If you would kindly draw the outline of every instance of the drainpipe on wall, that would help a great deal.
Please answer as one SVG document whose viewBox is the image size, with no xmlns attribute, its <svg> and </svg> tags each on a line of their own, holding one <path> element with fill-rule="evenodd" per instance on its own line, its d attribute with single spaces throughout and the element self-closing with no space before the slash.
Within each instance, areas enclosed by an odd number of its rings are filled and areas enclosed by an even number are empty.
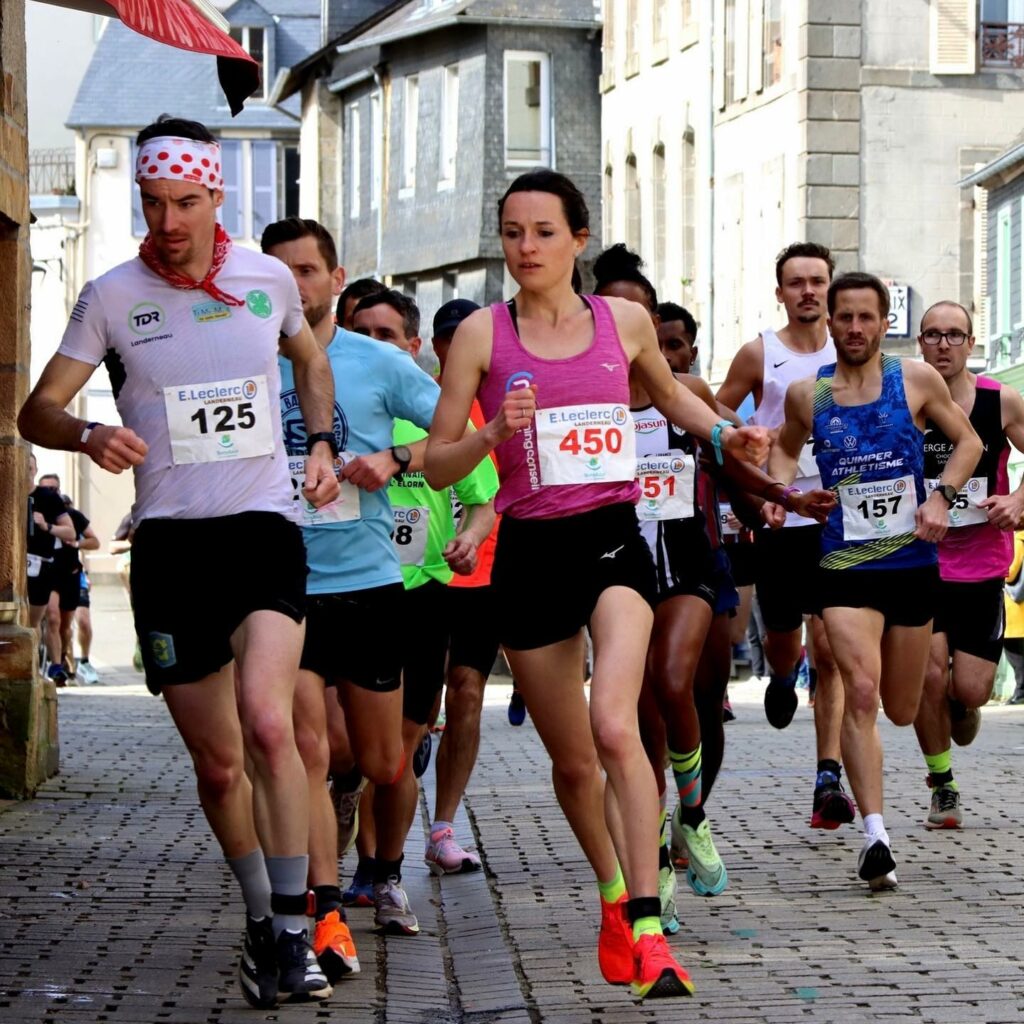
<svg viewBox="0 0 1024 1024">
<path fill-rule="evenodd" d="M 387 201 L 388 189 L 389 152 L 386 143 L 389 138 L 390 104 L 388 93 L 388 79 L 382 74 L 381 65 L 373 67 L 374 82 L 380 94 L 380 124 L 382 139 L 380 144 L 381 164 L 380 170 L 381 186 L 377 209 L 375 274 L 376 280 L 382 280 L 381 265 L 384 208 Z M 371 153 L 377 152 L 377 141 L 371 138 Z M 372 116 L 370 120 L 372 130 Z"/>
<path fill-rule="evenodd" d="M 714 43 L 715 21 L 714 14 L 715 4 L 708 5 L 710 10 L 710 26 L 707 38 L 709 71 L 706 135 L 706 143 L 708 151 L 708 166 L 710 186 L 706 227 L 708 236 L 707 255 L 707 297 L 706 316 L 708 327 L 709 346 L 706 379 L 711 384 L 714 362 L 715 340 L 715 208 L 715 189 L 716 185 L 715 164 L 714 126 L 715 122 L 714 60 L 715 48 Z"/>
</svg>

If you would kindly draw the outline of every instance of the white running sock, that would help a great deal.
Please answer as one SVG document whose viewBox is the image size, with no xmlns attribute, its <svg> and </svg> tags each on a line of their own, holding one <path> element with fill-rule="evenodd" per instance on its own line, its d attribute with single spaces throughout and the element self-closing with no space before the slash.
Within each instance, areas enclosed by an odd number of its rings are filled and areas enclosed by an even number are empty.
<svg viewBox="0 0 1024 1024">
<path fill-rule="evenodd" d="M 880 839 L 889 845 L 889 838 L 885 829 L 883 821 L 883 817 L 881 813 L 874 813 L 864 816 L 863 820 L 866 839 L 872 843 Z"/>
</svg>

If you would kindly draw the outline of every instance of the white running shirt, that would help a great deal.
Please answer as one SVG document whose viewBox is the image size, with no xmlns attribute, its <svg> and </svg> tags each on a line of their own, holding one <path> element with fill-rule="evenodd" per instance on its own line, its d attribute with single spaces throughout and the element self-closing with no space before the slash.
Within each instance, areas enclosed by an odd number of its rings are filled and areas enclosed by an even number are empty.
<svg viewBox="0 0 1024 1024">
<path fill-rule="evenodd" d="M 785 420 L 785 396 L 789 385 L 795 381 L 815 376 L 820 367 L 836 362 L 836 351 L 832 337 L 828 334 L 824 346 L 814 353 L 798 353 L 786 347 L 773 329 L 766 328 L 761 332 L 764 354 L 763 380 L 761 401 L 750 420 L 752 424 L 771 429 L 779 428 Z M 805 492 L 821 487 L 821 480 L 812 451 L 812 442 L 809 438 L 800 455 L 794 486 Z M 813 521 L 792 512 L 787 512 L 785 527 L 796 527 L 812 525 Z"/>
<path fill-rule="evenodd" d="M 299 295 L 291 271 L 277 259 L 234 245 L 215 281 L 224 292 L 245 300 L 244 306 L 228 306 L 199 289 L 183 290 L 171 286 L 134 257 L 84 286 L 57 352 L 94 366 L 105 361 L 121 421 L 145 441 L 149 449 L 143 464 L 135 468 L 136 499 L 132 512 L 133 525 L 147 518 L 210 518 L 250 511 L 290 512 L 292 496 L 280 414 L 279 340 L 297 334 L 304 323 Z"/>
</svg>

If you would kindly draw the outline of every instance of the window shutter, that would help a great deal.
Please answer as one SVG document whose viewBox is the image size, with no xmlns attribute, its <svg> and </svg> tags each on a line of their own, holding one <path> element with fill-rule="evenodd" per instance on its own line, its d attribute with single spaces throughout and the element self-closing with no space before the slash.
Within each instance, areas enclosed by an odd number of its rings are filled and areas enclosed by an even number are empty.
<svg viewBox="0 0 1024 1024">
<path fill-rule="evenodd" d="M 934 74 L 954 74 L 967 75 L 975 73 L 977 60 L 977 0 L 930 0 L 930 71 Z"/>
<path fill-rule="evenodd" d="M 734 101 L 745 99 L 748 94 L 748 72 L 750 56 L 749 7 L 759 5 L 760 0 L 736 0 L 735 7 L 735 15 L 736 37 L 734 43 Z"/>
<path fill-rule="evenodd" d="M 725 106 L 725 0 L 714 0 L 713 63 L 714 67 L 713 84 L 713 102 L 716 110 L 723 110 Z"/>
<path fill-rule="evenodd" d="M 748 93 L 759 93 L 763 90 L 764 4 L 764 0 L 750 0 L 749 30 Z"/>
<path fill-rule="evenodd" d="M 253 226 L 252 235 L 254 239 L 259 239 L 267 226 L 277 220 L 277 144 L 272 141 L 253 141 L 251 145 L 252 157 L 252 206 Z"/>
<path fill-rule="evenodd" d="M 224 201 L 219 211 L 221 223 L 227 233 L 234 238 L 243 237 L 242 180 L 242 163 L 241 142 L 237 140 L 221 140 L 221 151 L 222 172 L 225 180 Z"/>
<path fill-rule="evenodd" d="M 974 243 L 973 276 L 974 334 L 983 344 L 989 339 L 988 322 L 988 190 L 975 186 L 973 190 L 974 208 Z"/>
<path fill-rule="evenodd" d="M 148 230 L 142 210 L 140 189 L 133 179 L 131 189 L 132 203 L 132 234 L 136 237 L 142 237 L 146 235 Z M 131 146 L 131 169 L 133 178 L 137 158 L 138 148 L 133 139 Z"/>
</svg>

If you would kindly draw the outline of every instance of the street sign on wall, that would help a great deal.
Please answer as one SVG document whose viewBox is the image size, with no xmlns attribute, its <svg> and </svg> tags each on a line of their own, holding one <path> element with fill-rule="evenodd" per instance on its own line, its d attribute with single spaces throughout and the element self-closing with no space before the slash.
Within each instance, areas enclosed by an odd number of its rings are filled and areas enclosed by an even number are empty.
<svg viewBox="0 0 1024 1024">
<path fill-rule="evenodd" d="M 899 284 L 892 281 L 885 281 L 890 295 L 889 328 L 886 337 L 909 337 L 910 290 L 908 286 Z"/>
</svg>

